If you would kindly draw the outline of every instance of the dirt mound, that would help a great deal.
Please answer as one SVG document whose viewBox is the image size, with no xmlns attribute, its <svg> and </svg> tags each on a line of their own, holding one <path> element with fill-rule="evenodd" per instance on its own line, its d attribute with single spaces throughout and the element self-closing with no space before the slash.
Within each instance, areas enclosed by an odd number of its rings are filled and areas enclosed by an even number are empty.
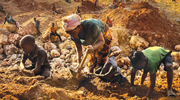
<svg viewBox="0 0 180 100">
<path fill-rule="evenodd" d="M 137 35 L 137 34 L 142 37 L 151 44 L 149 45 L 152 46 L 162 46 L 166 48 L 174 50 L 174 46 L 178 44 L 180 44 L 180 41 L 178 40 L 180 37 L 180 36 L 178 33 L 178 29 L 167 19 L 165 15 L 162 14 L 160 10 L 152 6 L 147 2 L 142 2 L 135 4 L 131 7 L 127 7 L 123 9 L 118 8 L 113 10 L 109 12 L 103 12 L 109 14 L 105 14 L 110 17 L 111 20 L 112 18 L 113 24 L 114 26 L 121 27 L 126 27 L 129 31 L 130 35 Z M 101 19 L 104 21 L 107 19 L 105 17 Z"/>
<path fill-rule="evenodd" d="M 82 13 L 85 14 L 91 13 L 95 11 L 98 11 L 102 9 L 100 6 L 95 7 L 95 6 L 94 2 L 88 1 L 83 1 L 83 5 L 81 6 L 80 7 Z"/>
<path fill-rule="evenodd" d="M 44 9 L 45 10 L 46 9 L 50 9 L 50 7 L 48 3 L 44 2 L 37 2 L 33 0 L 13 0 L 12 2 L 17 4 L 18 5 L 16 6 L 24 11 L 33 11 L 39 9 Z"/>
</svg>

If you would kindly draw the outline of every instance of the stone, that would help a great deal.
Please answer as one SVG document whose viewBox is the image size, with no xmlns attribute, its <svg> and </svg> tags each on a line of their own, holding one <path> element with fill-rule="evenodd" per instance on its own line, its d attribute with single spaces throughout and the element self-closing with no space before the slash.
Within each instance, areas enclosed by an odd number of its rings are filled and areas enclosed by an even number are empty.
<svg viewBox="0 0 180 100">
<path fill-rule="evenodd" d="M 0 34 L 3 34 L 7 36 L 12 32 L 10 32 L 5 28 L 0 28 Z"/>
<path fill-rule="evenodd" d="M 130 59 L 127 57 L 122 57 L 122 58 L 117 60 L 117 63 L 119 67 L 121 67 L 125 65 L 129 66 L 131 63 L 130 64 Z"/>
<path fill-rule="evenodd" d="M 57 46 L 55 44 L 48 42 L 49 43 L 45 43 L 44 48 L 45 50 L 50 51 L 54 49 L 57 49 Z"/>
<path fill-rule="evenodd" d="M 147 48 L 149 45 L 149 43 L 143 38 L 139 36 L 132 36 L 130 40 L 130 46 L 134 49 L 138 48 L 139 47 Z"/>
<path fill-rule="evenodd" d="M 0 100 L 19 100 L 19 99 L 11 95 L 7 95 L 5 96 Z"/>
<path fill-rule="evenodd" d="M 8 42 L 15 45 L 19 45 L 19 42 L 22 37 L 23 36 L 21 36 L 18 34 L 10 34 L 8 38 Z"/>
<path fill-rule="evenodd" d="M 48 29 L 42 34 L 42 38 L 43 42 L 48 42 L 50 39 L 50 30 Z"/>
<path fill-rule="evenodd" d="M 0 48 L 0 54 L 4 53 L 3 52 L 3 48 Z"/>
<path fill-rule="evenodd" d="M 38 97 L 37 100 L 43 100 L 43 97 Z"/>
<path fill-rule="evenodd" d="M 179 64 L 177 62 L 173 62 L 173 67 L 174 69 L 178 69 L 179 68 Z"/>
<path fill-rule="evenodd" d="M 54 50 L 51 50 L 51 57 L 54 58 L 61 56 L 60 55 L 60 54 L 56 49 L 52 49 Z"/>
<path fill-rule="evenodd" d="M 4 45 L 7 44 L 8 40 L 8 37 L 5 35 L 4 34 L 0 34 L 0 44 Z"/>
<path fill-rule="evenodd" d="M 171 55 L 174 62 L 175 62 L 179 61 L 180 57 L 180 53 L 178 52 L 172 52 Z"/>
<path fill-rule="evenodd" d="M 2 44 L 0 44 L 0 48 L 2 48 Z"/>
<path fill-rule="evenodd" d="M 18 29 L 16 25 L 12 24 L 5 24 L 4 26 L 9 32 L 13 33 L 17 32 Z"/>
<path fill-rule="evenodd" d="M 32 86 L 27 90 L 26 95 L 27 96 L 29 100 L 37 99 L 38 97 L 42 97 L 43 95 L 43 91 L 40 85 L 38 84 L 36 84 Z"/>
<path fill-rule="evenodd" d="M 4 58 L 3 54 L 0 54 L 0 60 L 3 60 Z"/>
<path fill-rule="evenodd" d="M 62 42 L 64 42 L 67 38 L 63 36 L 61 36 Z"/>
<path fill-rule="evenodd" d="M 70 53 L 70 51 L 66 49 L 62 49 L 61 52 L 61 54 L 65 55 Z"/>
<path fill-rule="evenodd" d="M 30 35 L 36 35 L 38 33 L 37 29 L 36 29 L 34 24 L 31 22 L 25 25 L 21 28 L 18 30 L 18 34 L 23 35 L 21 36 Z"/>
<path fill-rule="evenodd" d="M 12 45 L 4 45 L 4 51 L 6 55 L 10 55 L 15 54 L 18 52 L 18 49 L 15 45 L 14 47 L 14 44 L 10 44 Z"/>
<path fill-rule="evenodd" d="M 49 93 L 49 98 L 54 99 L 58 99 L 59 97 L 58 93 L 55 91 Z"/>
<path fill-rule="evenodd" d="M 175 48 L 175 50 L 180 50 L 180 45 L 176 45 Z"/>
</svg>

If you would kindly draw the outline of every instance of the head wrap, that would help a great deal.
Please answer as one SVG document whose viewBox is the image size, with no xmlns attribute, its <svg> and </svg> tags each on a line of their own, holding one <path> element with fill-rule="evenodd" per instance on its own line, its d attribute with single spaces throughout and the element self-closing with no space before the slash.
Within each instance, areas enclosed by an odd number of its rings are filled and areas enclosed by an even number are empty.
<svg viewBox="0 0 180 100">
<path fill-rule="evenodd" d="M 79 25 L 81 24 L 81 18 L 76 14 L 72 14 L 72 15 L 64 17 L 62 20 L 63 22 L 63 27 L 65 31 L 69 31 L 74 29 Z"/>
</svg>

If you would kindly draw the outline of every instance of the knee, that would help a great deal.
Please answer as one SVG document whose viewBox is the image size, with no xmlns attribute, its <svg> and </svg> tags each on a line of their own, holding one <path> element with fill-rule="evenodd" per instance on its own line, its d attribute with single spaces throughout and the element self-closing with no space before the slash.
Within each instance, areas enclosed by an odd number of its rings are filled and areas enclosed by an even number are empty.
<svg viewBox="0 0 180 100">
<path fill-rule="evenodd" d="M 171 63 L 167 63 L 165 66 L 167 71 L 173 71 L 173 68 Z"/>
</svg>

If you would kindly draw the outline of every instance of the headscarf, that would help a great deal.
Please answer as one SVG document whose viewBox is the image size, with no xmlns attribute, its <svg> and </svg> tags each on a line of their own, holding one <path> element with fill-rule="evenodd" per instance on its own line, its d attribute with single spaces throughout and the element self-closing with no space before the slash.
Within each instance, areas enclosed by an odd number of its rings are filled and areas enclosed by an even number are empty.
<svg viewBox="0 0 180 100">
<path fill-rule="evenodd" d="M 81 18 L 76 14 L 72 14 L 72 15 L 64 17 L 62 20 L 63 22 L 63 27 L 65 31 L 69 31 L 74 29 L 79 25 L 81 24 Z"/>
</svg>

